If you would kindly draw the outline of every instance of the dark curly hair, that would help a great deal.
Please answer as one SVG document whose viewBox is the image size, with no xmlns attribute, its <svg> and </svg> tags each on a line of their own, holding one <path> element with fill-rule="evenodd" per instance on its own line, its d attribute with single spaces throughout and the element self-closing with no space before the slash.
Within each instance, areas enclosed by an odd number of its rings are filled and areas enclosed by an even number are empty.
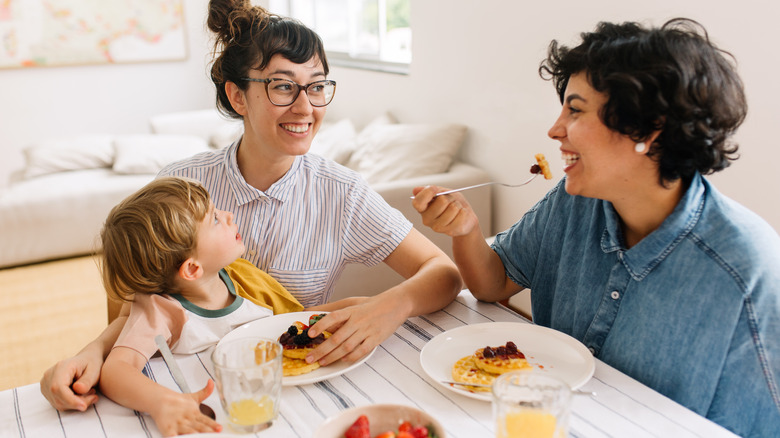
<svg viewBox="0 0 780 438">
<path fill-rule="evenodd" d="M 233 108 L 226 94 L 225 86 L 226 82 L 232 82 L 245 91 L 249 83 L 242 78 L 248 77 L 248 70 L 255 68 L 264 69 L 274 55 L 278 54 L 295 63 L 302 64 L 315 57 L 320 60 L 327 76 L 329 69 L 323 43 L 318 35 L 299 21 L 289 18 L 271 14 L 260 6 L 253 6 L 250 0 L 210 0 L 207 22 L 208 28 L 215 34 L 214 53 L 215 57 L 211 69 L 211 78 L 216 88 L 218 109 L 227 116 L 237 119 L 243 118 Z"/>
<path fill-rule="evenodd" d="M 600 22 L 595 31 L 581 34 L 582 44 L 572 48 L 560 45 L 554 39 L 549 46 L 547 58 L 540 64 L 539 73 L 543 78 L 552 80 L 562 102 L 570 75 L 585 72 L 593 89 L 608 96 L 600 115 L 606 126 L 639 142 L 645 140 L 655 131 L 661 132 L 649 149 L 648 155 L 659 163 L 661 184 L 681 179 L 687 183 L 696 173 L 709 174 L 727 168 L 735 158 L 738 146 L 729 139 L 746 117 L 747 105 L 742 82 L 737 73 L 731 54 L 716 47 L 709 39 L 705 29 L 698 23 L 689 19 L 677 18 L 669 21 L 659 28 L 644 28 L 640 24 L 631 22 L 620 24 Z"/>
</svg>

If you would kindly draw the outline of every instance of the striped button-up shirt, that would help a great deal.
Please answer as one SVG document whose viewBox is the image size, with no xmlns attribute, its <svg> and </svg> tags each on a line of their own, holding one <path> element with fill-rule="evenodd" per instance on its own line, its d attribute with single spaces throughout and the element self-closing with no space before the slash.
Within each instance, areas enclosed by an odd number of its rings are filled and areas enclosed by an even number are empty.
<svg viewBox="0 0 780 438">
<path fill-rule="evenodd" d="M 216 208 L 233 213 L 246 248 L 244 257 L 279 281 L 306 307 L 326 303 L 340 274 L 348 263 L 360 263 L 370 266 L 383 261 L 400 243 L 411 230 L 412 224 L 397 210 L 388 205 L 380 195 L 371 189 L 359 173 L 313 154 L 297 156 L 289 171 L 264 192 L 249 185 L 239 171 L 236 159 L 239 141 L 222 150 L 202 153 L 165 167 L 158 175 L 187 177 L 200 181 L 208 191 Z"/>
</svg>

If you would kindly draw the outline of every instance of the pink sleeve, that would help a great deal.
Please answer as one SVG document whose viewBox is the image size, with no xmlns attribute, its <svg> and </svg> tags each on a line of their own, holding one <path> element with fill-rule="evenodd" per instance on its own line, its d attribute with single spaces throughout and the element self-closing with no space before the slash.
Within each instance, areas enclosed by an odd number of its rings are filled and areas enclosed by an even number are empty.
<svg viewBox="0 0 780 438">
<path fill-rule="evenodd" d="M 177 300 L 167 295 L 142 295 L 138 294 L 131 305 L 131 310 L 126 323 L 113 348 L 124 347 L 135 350 L 148 359 L 159 350 L 154 340 L 157 335 L 163 335 L 169 346 L 176 342 L 180 336 L 182 328 L 187 319 L 185 310 Z"/>
</svg>

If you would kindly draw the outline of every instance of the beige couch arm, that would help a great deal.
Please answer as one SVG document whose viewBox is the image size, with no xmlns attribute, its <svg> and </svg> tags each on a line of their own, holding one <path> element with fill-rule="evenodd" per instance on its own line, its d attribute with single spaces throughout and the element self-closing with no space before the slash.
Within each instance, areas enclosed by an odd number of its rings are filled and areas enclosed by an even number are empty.
<svg viewBox="0 0 780 438">
<path fill-rule="evenodd" d="M 412 189 L 419 186 L 434 185 L 451 188 L 463 187 L 490 181 L 489 175 L 483 169 L 461 162 L 455 162 L 446 173 L 376 184 L 372 187 L 392 206 L 400 211 L 413 223 L 414 227 L 442 249 L 448 256 L 452 257 L 450 237 L 435 232 L 422 223 L 421 217 L 411 204 Z M 402 281 L 404 279 L 383 263 L 370 268 L 362 265 L 351 265 L 346 268 L 337 283 L 331 301 L 351 296 L 371 296 L 383 291 Z M 491 235 L 492 210 L 491 198 L 492 194 L 490 185 L 462 192 L 479 218 L 482 231 L 485 236 Z"/>
</svg>

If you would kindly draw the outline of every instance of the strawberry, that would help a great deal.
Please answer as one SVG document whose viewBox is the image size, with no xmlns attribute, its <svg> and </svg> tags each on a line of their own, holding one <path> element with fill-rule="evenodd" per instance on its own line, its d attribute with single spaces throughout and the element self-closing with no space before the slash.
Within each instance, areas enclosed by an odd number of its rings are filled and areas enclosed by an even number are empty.
<svg viewBox="0 0 780 438">
<path fill-rule="evenodd" d="M 414 427 L 411 431 L 411 435 L 415 438 L 429 438 L 429 433 L 428 429 L 424 426 L 416 426 L 418 427 Z"/>
<path fill-rule="evenodd" d="M 411 431 L 413 427 L 411 423 L 409 421 L 405 421 L 399 426 L 398 431 L 401 432 L 409 432 Z"/>
<path fill-rule="evenodd" d="M 367 416 L 361 415 L 347 430 L 344 435 L 345 438 L 371 438 L 370 434 L 369 423 Z"/>
</svg>

